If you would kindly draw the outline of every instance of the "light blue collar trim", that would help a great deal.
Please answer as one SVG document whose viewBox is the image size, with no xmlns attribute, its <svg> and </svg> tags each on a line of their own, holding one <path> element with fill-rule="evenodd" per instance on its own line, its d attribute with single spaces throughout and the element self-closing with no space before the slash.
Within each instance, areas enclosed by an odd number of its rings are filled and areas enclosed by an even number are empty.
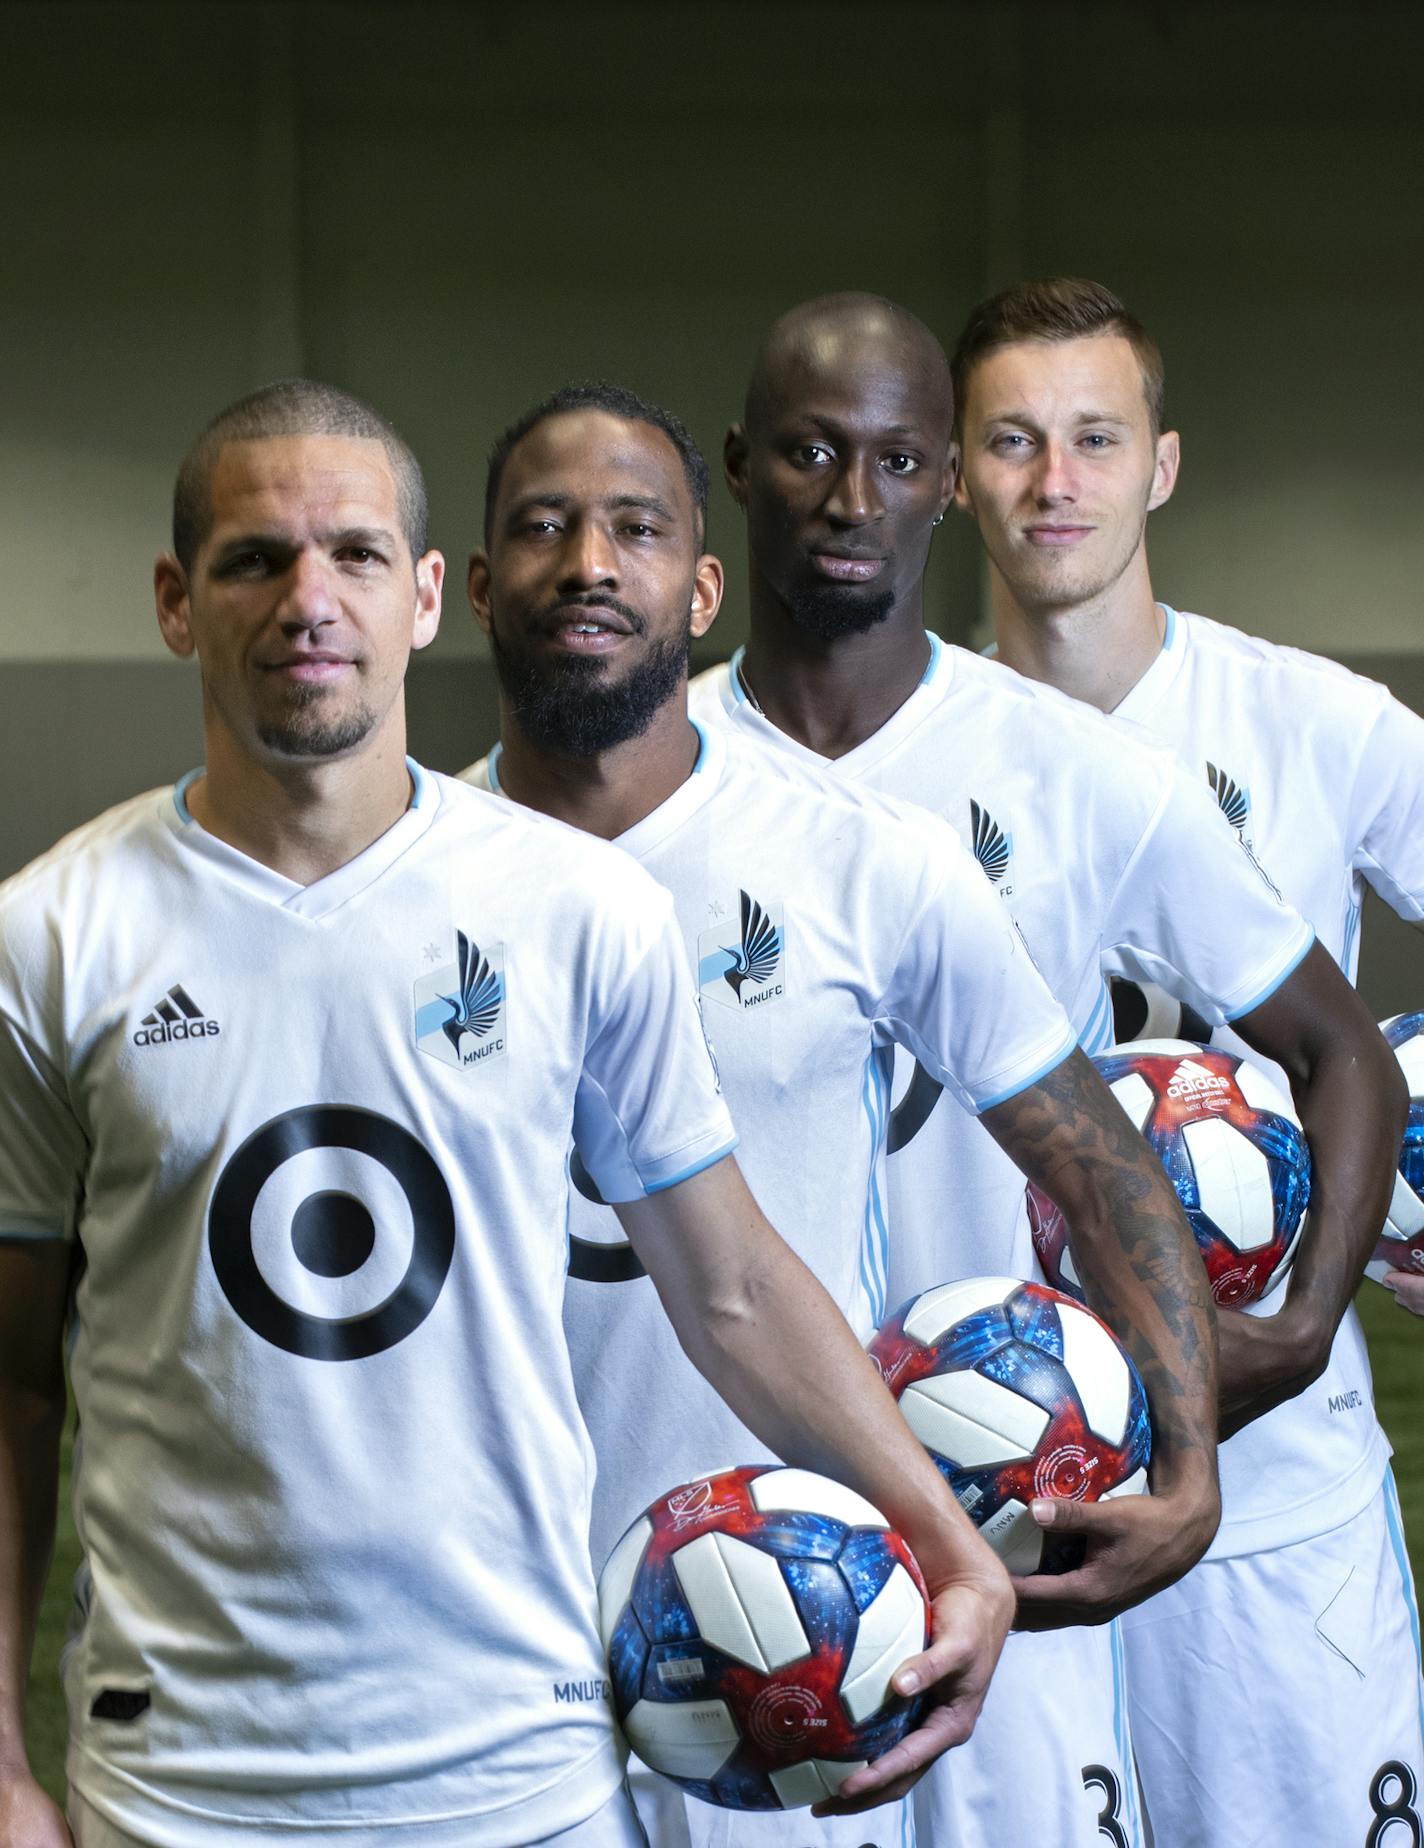
<svg viewBox="0 0 1424 1848">
<path fill-rule="evenodd" d="M 498 762 L 503 750 L 500 742 L 496 741 L 486 756 L 486 772 L 491 792 L 497 794 L 503 794 L 498 773 Z"/>
<path fill-rule="evenodd" d="M 737 703 L 746 703 L 747 694 L 741 674 L 741 665 L 745 651 L 744 646 L 739 646 L 730 658 L 728 665 L 731 690 Z M 930 645 L 930 657 L 919 685 L 927 684 L 935 675 L 943 652 L 943 642 L 934 632 L 926 631 L 926 638 Z"/>
<path fill-rule="evenodd" d="M 426 770 L 411 757 L 406 756 L 405 763 L 412 782 L 412 798 L 408 808 L 418 810 L 429 805 L 435 794 L 434 786 Z M 202 766 L 185 773 L 173 790 L 173 801 L 181 823 L 186 826 L 193 825 L 194 820 L 187 802 L 187 793 L 193 785 L 205 772 Z"/>
<path fill-rule="evenodd" d="M 734 698 L 739 704 L 746 703 L 747 695 L 741 676 L 741 664 L 744 658 L 745 647 L 740 645 L 729 659 L 729 681 Z"/>
<path fill-rule="evenodd" d="M 930 644 L 930 657 L 919 685 L 927 685 L 936 673 L 945 648 L 942 641 L 934 632 L 926 631 L 926 637 Z"/>
<path fill-rule="evenodd" d="M 1170 651 L 1173 645 L 1177 623 L 1177 613 L 1172 606 L 1161 603 L 1165 618 L 1165 627 L 1162 648 L 1163 652 Z"/>
<path fill-rule="evenodd" d="M 194 825 L 194 819 L 187 803 L 187 792 L 204 773 L 203 768 L 198 767 L 185 774 L 176 785 L 173 792 L 173 802 L 181 823 L 185 826 Z"/>
<path fill-rule="evenodd" d="M 699 739 L 699 751 L 692 770 L 694 776 L 701 774 L 707 765 L 709 752 L 709 741 L 707 733 L 697 720 L 689 718 L 690 722 Z"/>
</svg>

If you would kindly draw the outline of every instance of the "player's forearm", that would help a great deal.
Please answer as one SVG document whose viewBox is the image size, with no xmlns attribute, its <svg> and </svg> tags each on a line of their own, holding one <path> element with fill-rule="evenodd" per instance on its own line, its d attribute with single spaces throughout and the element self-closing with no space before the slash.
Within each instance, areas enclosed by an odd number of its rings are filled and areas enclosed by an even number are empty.
<svg viewBox="0 0 1424 1848">
<path fill-rule="evenodd" d="M 1090 1304 L 1114 1330 L 1139 1370 L 1151 1409 L 1154 1438 L 1154 1485 L 1187 1487 L 1202 1498 L 1202 1519 L 1214 1518 L 1217 1381 L 1216 1319 L 1198 1251 L 1166 1175 L 1085 1057 L 1076 1052 L 1039 1084 L 986 1114 L 985 1123 L 1026 1175 L 1055 1201 L 1067 1221 L 1074 1259 Z"/>
<path fill-rule="evenodd" d="M 59 1469 L 60 1440 L 65 1412 L 65 1397 L 0 1384 L 0 1782 L 25 1775 L 24 1722 L 25 1693 L 39 1609 L 53 1548 Z"/>
<path fill-rule="evenodd" d="M 781 1459 L 840 1480 L 875 1504 L 908 1540 L 929 1579 L 967 1575 L 1008 1582 L 901 1416 L 877 1371 L 827 1292 L 764 1220 L 731 1161 L 724 1163 L 734 1181 L 713 1171 L 673 1191 L 681 1202 L 662 1196 L 619 1213 L 657 1288 L 687 1355 L 746 1425 Z M 715 1229 L 698 1209 L 700 1192 L 709 1195 Z M 724 1216 L 731 1205 L 739 1221 L 729 1235 Z M 649 1236 L 648 1210 L 664 1225 Z M 670 1207 L 685 1223 L 666 1223 Z"/>
</svg>

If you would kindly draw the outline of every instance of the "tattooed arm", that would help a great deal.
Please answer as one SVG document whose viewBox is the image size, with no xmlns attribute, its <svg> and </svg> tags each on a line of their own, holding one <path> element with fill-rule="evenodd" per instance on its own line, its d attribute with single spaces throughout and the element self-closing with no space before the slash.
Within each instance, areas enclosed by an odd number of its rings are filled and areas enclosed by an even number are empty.
<svg viewBox="0 0 1424 1848">
<path fill-rule="evenodd" d="M 1068 1223 L 1073 1254 L 1089 1303 L 1115 1331 L 1140 1371 L 1149 1402 L 1153 1427 L 1152 1495 L 1099 1504 L 1036 1502 L 1034 1517 L 1055 1532 L 1081 1534 L 1086 1540 L 1085 1563 L 1071 1574 L 1017 1580 L 1020 1628 L 1105 1621 L 1177 1578 L 1194 1564 L 1211 1540 L 1220 1514 L 1216 1475 L 1217 1327 L 1203 1267 L 1176 1195 L 1163 1170 L 1084 1055 L 1075 1051 L 1042 1081 L 985 1113 L 982 1121 L 1024 1174 L 1056 1202 Z"/>
</svg>

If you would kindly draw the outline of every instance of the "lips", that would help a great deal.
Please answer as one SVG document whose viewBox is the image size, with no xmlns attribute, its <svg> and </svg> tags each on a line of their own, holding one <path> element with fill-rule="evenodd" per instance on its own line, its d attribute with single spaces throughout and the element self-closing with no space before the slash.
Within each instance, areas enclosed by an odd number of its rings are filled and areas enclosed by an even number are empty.
<svg viewBox="0 0 1424 1848">
<path fill-rule="evenodd" d="M 837 582 L 858 583 L 870 581 L 880 572 L 886 561 L 883 555 L 824 550 L 814 550 L 811 554 L 811 563 L 818 573 Z"/>
<path fill-rule="evenodd" d="M 1024 536 L 1029 544 L 1049 548 L 1071 545 L 1090 536 L 1095 529 L 1087 525 L 1066 525 L 1038 525 L 1026 528 Z"/>
</svg>

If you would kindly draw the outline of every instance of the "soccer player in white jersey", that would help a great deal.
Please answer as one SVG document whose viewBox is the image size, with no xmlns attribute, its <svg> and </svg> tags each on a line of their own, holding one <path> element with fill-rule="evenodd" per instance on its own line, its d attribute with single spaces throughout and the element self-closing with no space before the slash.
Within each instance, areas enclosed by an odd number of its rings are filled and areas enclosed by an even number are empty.
<svg viewBox="0 0 1424 1848">
<path fill-rule="evenodd" d="M 1196 1425 L 1209 1330 L 1199 1270 L 1159 1167 L 1133 1134 L 1106 1148 L 1116 1114 L 973 859 L 943 821 L 770 754 L 739 736 L 689 725 L 685 699 L 689 636 L 706 632 L 720 596 L 721 565 L 701 550 L 707 469 L 686 430 L 665 412 L 613 386 L 566 387 L 519 419 L 494 448 L 486 500 L 487 548 L 470 563 L 471 603 L 493 646 L 502 689 L 502 743 L 466 776 L 616 842 L 670 889 L 724 1085 L 742 1134 L 739 1156 L 758 1200 L 843 1307 L 866 1331 L 886 1310 L 882 1169 L 893 1043 L 909 1046 L 1016 1162 L 1072 1202 L 1102 1305 L 1157 1385 L 1161 1492 L 1133 1504 L 1126 1524 L 1141 1534 L 1099 1586 L 1065 1581 L 1065 1598 L 1115 1610 L 1182 1557 L 1212 1492 Z M 573 1214 L 566 1324 L 577 1389 L 598 1457 L 592 1553 L 600 1563 L 632 1519 L 671 1484 L 765 1451 L 689 1371 L 612 1216 L 585 1179 Z M 728 1817 L 651 1777 L 636 1786 L 651 1836 L 661 1845 L 776 1842 L 894 1840 L 883 1817 L 814 1831 L 804 1817 Z"/>
<path fill-rule="evenodd" d="M 1207 794 L 1156 746 L 1130 744 L 1103 717 L 924 633 L 921 586 L 933 532 L 957 479 L 948 366 L 937 340 L 910 315 L 877 297 L 837 296 L 802 305 L 775 325 L 753 371 L 744 422 L 728 433 L 727 481 L 748 516 L 751 639 L 731 665 L 694 683 L 692 707 L 796 759 L 833 762 L 842 775 L 934 808 L 972 845 L 1089 1051 L 1112 1037 L 1105 968 L 1109 955 L 1181 992 L 1213 1024 L 1231 1019 L 1250 1044 L 1285 1064 L 1316 1157 L 1318 1218 L 1297 1265 L 1306 1279 L 1334 1277 L 1339 1243 L 1384 1207 L 1383 1176 L 1403 1117 L 1398 1071 L 1361 1004 L 1297 915 L 1281 904 Z M 973 1834 L 991 1807 L 1005 1839 L 1072 1845 L 1139 1836 L 1128 1733 L 1122 1710 L 1117 1631 L 1011 1639 L 974 1740 L 923 1783 L 915 1801 L 935 1841 Z M 896 1114 L 889 1167 L 892 1295 L 905 1295 L 959 1268 L 1029 1272 L 1033 1260 L 1016 1175 L 939 1101 L 931 1075 L 918 1071 Z M 1294 1390 L 1313 1360 L 1314 1311 L 1289 1308 L 1277 1343 L 1245 1316 L 1222 1315 L 1222 1418 L 1232 1427 Z M 1068 1507 L 1060 1518 L 1090 1537 L 1114 1532 L 1113 1508 Z M 1020 1584 L 1020 1623 L 1034 1625 L 1043 1587 Z M 943 1226 L 978 1219 L 982 1240 L 946 1243 Z"/>
<path fill-rule="evenodd" d="M 1424 919 L 1424 722 L 1377 684 L 1324 660 L 1156 602 L 1146 553 L 1146 516 L 1174 490 L 1180 440 L 1163 426 L 1162 359 L 1154 341 L 1106 288 L 1064 277 L 1010 289 L 982 304 L 970 318 L 953 361 L 963 449 L 959 502 L 974 518 L 988 553 L 998 655 L 1020 671 L 1160 736 L 1215 799 L 1270 877 L 1313 925 L 1320 943 L 1353 980 L 1365 884 L 1416 926 Z M 1223 1529 L 1205 1564 L 1164 1598 L 1136 1613 L 1127 1628 L 1134 1729 L 1159 1848 L 1287 1839 L 1324 1848 L 1424 1839 L 1424 1789 L 1417 1615 L 1384 1439 L 1372 1410 L 1368 1362 L 1351 1296 L 1378 1229 L 1379 1215 L 1340 1215 L 1336 1270 L 1315 1272 L 1313 1302 L 1292 1288 L 1279 1321 L 1303 1313 L 1313 1353 L 1335 1336 L 1329 1366 L 1303 1393 L 1223 1446 Z"/>
<path fill-rule="evenodd" d="M 74 1499 L 84 1558 L 69 1656 L 71 1827 L 80 1848 L 203 1848 L 288 1840 L 322 1848 L 633 1844 L 644 1839 L 627 1797 L 598 1640 L 587 1541 L 587 1458 L 561 1325 L 570 1140 L 621 1220 L 689 1351 L 769 1447 L 863 1491 L 907 1534 L 934 1593 L 933 1647 L 899 1672 L 939 1697 L 924 1725 L 847 1787 L 898 1799 L 918 1764 L 968 1729 L 1012 1610 L 1008 1578 L 959 1511 L 829 1297 L 760 1216 L 740 1177 L 667 896 L 626 854 L 408 763 L 404 753 L 404 664 L 436 632 L 443 562 L 424 542 L 424 496 L 414 458 L 383 421 L 344 394 L 299 381 L 268 388 L 221 417 L 189 452 L 175 495 L 175 551 L 155 571 L 164 641 L 202 669 L 205 769 L 100 816 L 0 888 L 0 1839 L 7 1848 L 63 1848 L 72 1835 L 25 1767 L 21 1725 L 25 1671 L 52 1532 L 63 1385 L 61 1331 L 73 1286 L 72 1374 L 83 1432 Z"/>
</svg>

